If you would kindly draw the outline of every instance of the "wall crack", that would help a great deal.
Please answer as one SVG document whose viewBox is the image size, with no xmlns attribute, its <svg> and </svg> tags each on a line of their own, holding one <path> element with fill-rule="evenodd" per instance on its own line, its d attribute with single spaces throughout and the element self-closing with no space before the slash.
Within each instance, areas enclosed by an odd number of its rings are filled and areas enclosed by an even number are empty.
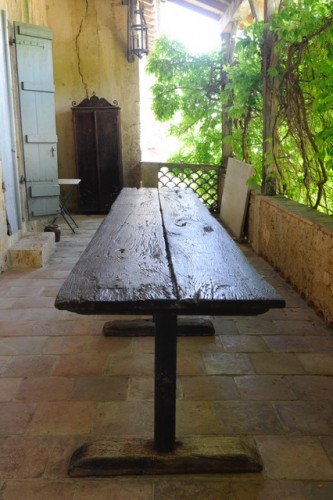
<svg viewBox="0 0 333 500">
<path fill-rule="evenodd" d="M 80 23 L 79 29 L 77 34 L 75 38 L 75 44 L 77 57 L 77 61 L 78 71 L 80 78 L 85 90 L 86 95 L 87 99 L 89 96 L 87 83 L 85 81 L 81 65 L 81 58 L 79 44 L 79 39 L 82 33 L 83 27 L 83 25 L 87 18 L 88 14 L 89 4 L 89 0 L 86 0 L 86 4 L 85 11 L 84 15 Z"/>
</svg>

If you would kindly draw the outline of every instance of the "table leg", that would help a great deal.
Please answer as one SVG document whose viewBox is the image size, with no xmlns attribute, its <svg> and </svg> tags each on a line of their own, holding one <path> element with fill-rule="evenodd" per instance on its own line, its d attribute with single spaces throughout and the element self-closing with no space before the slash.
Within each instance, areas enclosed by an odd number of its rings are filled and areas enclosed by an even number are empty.
<svg viewBox="0 0 333 500">
<path fill-rule="evenodd" d="M 160 452 L 169 452 L 174 450 L 175 444 L 175 426 L 176 420 L 175 416 L 176 408 L 176 377 L 177 331 L 177 315 L 173 313 L 164 313 L 155 315 L 155 402 L 154 425 L 154 445 L 156 450 Z"/>
<path fill-rule="evenodd" d="M 156 330 L 155 337 L 155 409 L 154 442 L 138 438 L 131 438 L 116 437 L 85 444 L 76 450 L 71 459 L 68 472 L 71 477 L 90 476 L 115 476 L 133 474 L 172 474 L 258 472 L 262 470 L 262 464 L 254 442 L 252 438 L 234 436 L 230 437 L 208 435 L 183 437 L 175 444 L 176 410 L 176 369 L 177 347 L 177 315 L 173 313 L 156 314 L 155 321 Z"/>
<path fill-rule="evenodd" d="M 75 231 L 74 227 L 78 228 L 78 225 L 67 209 L 66 206 L 72 195 L 74 191 L 75 187 L 77 187 L 76 183 L 75 185 L 72 186 L 62 201 L 60 198 L 60 211 L 58 215 L 54 218 L 52 223 L 54 223 L 59 216 L 60 214 L 74 234 L 76 232 Z"/>
</svg>

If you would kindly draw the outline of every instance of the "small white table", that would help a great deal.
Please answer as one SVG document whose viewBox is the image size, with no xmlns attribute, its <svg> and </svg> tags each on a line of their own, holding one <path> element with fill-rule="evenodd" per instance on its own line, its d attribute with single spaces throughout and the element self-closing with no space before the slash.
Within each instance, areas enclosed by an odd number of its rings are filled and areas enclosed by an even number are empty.
<svg viewBox="0 0 333 500">
<path fill-rule="evenodd" d="M 67 208 L 67 204 L 71 198 L 75 189 L 81 181 L 81 179 L 58 179 L 59 185 L 65 185 L 70 186 L 70 188 L 62 200 L 60 197 L 60 211 L 58 215 L 54 219 L 52 223 L 54 223 L 58 216 L 61 215 L 74 234 L 75 230 L 78 226 L 72 215 L 69 212 Z"/>
</svg>

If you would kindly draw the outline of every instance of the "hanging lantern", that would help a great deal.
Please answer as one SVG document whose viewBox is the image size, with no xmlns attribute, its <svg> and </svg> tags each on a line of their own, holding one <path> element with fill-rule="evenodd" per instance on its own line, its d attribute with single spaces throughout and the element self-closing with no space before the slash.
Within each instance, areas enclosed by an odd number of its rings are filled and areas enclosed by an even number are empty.
<svg viewBox="0 0 333 500">
<path fill-rule="evenodd" d="M 129 29 L 128 38 L 128 45 L 129 43 L 128 52 L 129 52 L 128 57 L 129 62 L 134 62 L 134 55 L 141 59 L 145 55 L 149 54 L 148 43 L 148 26 L 145 19 L 144 14 L 144 9 L 142 1 L 133 0 L 129 0 L 128 5 L 128 31 Z"/>
</svg>

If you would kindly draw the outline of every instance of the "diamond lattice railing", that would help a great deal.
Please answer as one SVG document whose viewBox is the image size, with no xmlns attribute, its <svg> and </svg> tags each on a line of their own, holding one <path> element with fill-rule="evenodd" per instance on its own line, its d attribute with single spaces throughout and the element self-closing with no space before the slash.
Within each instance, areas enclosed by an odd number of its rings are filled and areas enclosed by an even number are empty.
<svg viewBox="0 0 333 500">
<path fill-rule="evenodd" d="M 166 187 L 175 188 L 173 187 L 191 188 L 199 197 L 211 212 L 217 212 L 218 202 L 218 167 L 210 165 L 164 165 L 158 170 L 158 188 Z"/>
</svg>

